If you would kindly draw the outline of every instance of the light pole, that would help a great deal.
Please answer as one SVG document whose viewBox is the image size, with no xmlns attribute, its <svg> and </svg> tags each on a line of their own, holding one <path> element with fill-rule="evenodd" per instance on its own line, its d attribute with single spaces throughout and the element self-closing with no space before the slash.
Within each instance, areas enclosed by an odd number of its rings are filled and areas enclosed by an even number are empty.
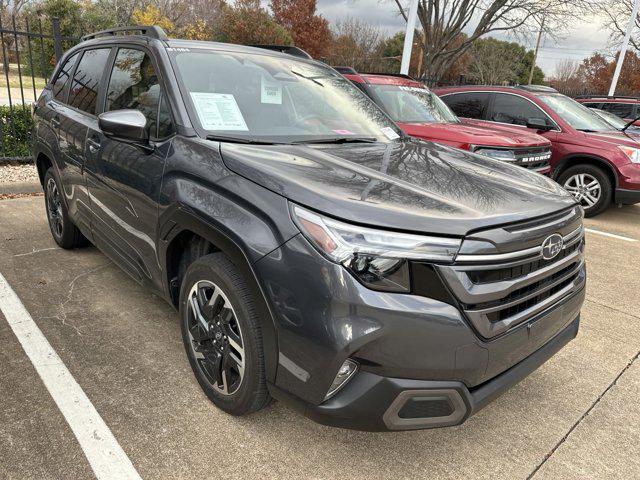
<svg viewBox="0 0 640 480">
<path fill-rule="evenodd" d="M 405 36 L 400 74 L 408 75 L 409 71 L 415 28 L 417 17 L 417 13 L 419 2 L 419 0 L 411 0 L 411 2 L 407 18 L 407 26 Z"/>
<path fill-rule="evenodd" d="M 640 4 L 640 0 L 635 0 L 631 15 L 620 53 L 612 80 L 608 96 L 614 96 L 617 85 L 623 64 L 633 28 L 634 27 Z"/>
</svg>

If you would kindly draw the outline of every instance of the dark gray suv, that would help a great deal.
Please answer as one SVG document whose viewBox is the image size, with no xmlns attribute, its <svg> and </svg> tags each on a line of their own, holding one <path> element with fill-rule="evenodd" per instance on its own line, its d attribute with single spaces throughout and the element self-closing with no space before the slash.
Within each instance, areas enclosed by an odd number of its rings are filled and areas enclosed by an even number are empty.
<svg viewBox="0 0 640 480">
<path fill-rule="evenodd" d="M 548 178 L 489 158 L 406 137 L 380 109 L 340 74 L 291 47 L 280 50 L 169 39 L 157 27 L 132 27 L 93 34 L 65 54 L 35 108 L 34 154 L 45 194 L 47 216 L 54 239 L 64 249 L 91 242 L 140 283 L 149 287 L 179 310 L 184 345 L 195 376 L 209 398 L 224 411 L 238 415 L 261 409 L 273 396 L 324 424 L 367 430 L 399 430 L 459 424 L 546 361 L 577 334 L 585 287 L 584 238 L 581 207 Z"/>
</svg>

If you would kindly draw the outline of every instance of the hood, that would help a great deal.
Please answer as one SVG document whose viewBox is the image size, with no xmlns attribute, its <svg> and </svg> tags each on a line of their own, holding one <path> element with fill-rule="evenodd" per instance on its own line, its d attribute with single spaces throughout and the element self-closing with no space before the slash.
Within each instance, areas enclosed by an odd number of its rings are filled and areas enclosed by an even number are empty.
<svg viewBox="0 0 640 480">
<path fill-rule="evenodd" d="M 227 143 L 220 146 L 223 160 L 230 170 L 296 203 L 336 218 L 354 223 L 404 231 L 439 233 L 445 235 L 462 236 L 474 230 L 546 215 L 575 205 L 573 198 L 551 180 L 522 168 L 460 150 L 415 139 L 405 139 L 391 143 L 323 145 L 275 145 L 257 146 Z"/>
<path fill-rule="evenodd" d="M 612 131 L 610 132 L 581 132 L 591 141 L 594 146 L 600 146 L 603 148 L 607 148 L 611 146 L 611 144 L 618 145 L 623 145 L 640 148 L 640 138 L 635 134 L 631 134 L 633 132 L 628 132 L 629 134 L 621 131 Z"/>
<path fill-rule="evenodd" d="M 407 134 L 434 141 L 450 141 L 481 146 L 523 148 L 527 147 L 550 146 L 550 141 L 536 134 L 531 133 L 525 130 L 505 129 L 495 128 L 491 125 L 483 125 L 464 121 L 460 123 L 402 123 L 398 124 Z"/>
</svg>

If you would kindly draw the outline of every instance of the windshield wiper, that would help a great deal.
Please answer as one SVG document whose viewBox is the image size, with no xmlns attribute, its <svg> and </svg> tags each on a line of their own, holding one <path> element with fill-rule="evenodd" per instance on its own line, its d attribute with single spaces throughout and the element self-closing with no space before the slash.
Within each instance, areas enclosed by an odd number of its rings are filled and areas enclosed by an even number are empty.
<svg viewBox="0 0 640 480">
<path fill-rule="evenodd" d="M 633 120 L 629 122 L 623 127 L 621 131 L 625 132 L 629 127 L 633 125 L 636 121 L 640 120 L 640 116 L 639 116 Z"/>
<path fill-rule="evenodd" d="M 259 140 L 252 139 L 239 137 L 219 135 L 210 134 L 205 137 L 208 140 L 220 142 L 236 143 L 245 144 L 269 145 L 273 145 L 275 142 Z"/>
<path fill-rule="evenodd" d="M 332 137 L 328 138 L 323 138 L 294 141 L 290 144 L 303 144 L 326 143 L 338 144 L 345 143 L 374 143 L 379 140 L 375 137 Z"/>
</svg>

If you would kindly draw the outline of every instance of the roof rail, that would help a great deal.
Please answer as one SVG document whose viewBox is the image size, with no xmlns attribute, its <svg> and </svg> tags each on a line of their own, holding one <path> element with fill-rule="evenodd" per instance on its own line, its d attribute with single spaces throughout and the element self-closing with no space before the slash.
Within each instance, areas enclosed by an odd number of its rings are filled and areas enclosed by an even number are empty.
<svg viewBox="0 0 640 480">
<path fill-rule="evenodd" d="M 621 96 L 615 95 L 611 96 L 607 95 L 580 95 L 575 97 L 575 98 L 586 99 L 621 99 L 636 100 L 640 100 L 640 97 L 628 96 Z"/>
<path fill-rule="evenodd" d="M 527 91 L 536 92 L 550 92 L 557 93 L 559 92 L 555 89 L 551 87 L 543 85 L 518 85 L 514 87 L 516 88 Z"/>
<path fill-rule="evenodd" d="M 248 46 L 259 48 L 266 49 L 279 52 L 306 59 L 312 60 L 313 58 L 311 55 L 299 47 L 283 45 L 275 45 L 257 44 L 250 45 Z"/>
<path fill-rule="evenodd" d="M 406 74 L 397 73 L 379 72 L 360 72 L 361 75 L 372 75 L 389 76 L 407 79 L 415 81 L 419 81 Z"/>
<path fill-rule="evenodd" d="M 119 27 L 108 29 L 85 35 L 80 39 L 83 41 L 94 39 L 101 36 L 114 36 L 119 33 L 136 32 L 141 32 L 134 35 L 140 35 L 156 39 L 165 40 L 169 38 L 161 27 L 157 26 L 125 26 L 123 27 Z"/>
</svg>

